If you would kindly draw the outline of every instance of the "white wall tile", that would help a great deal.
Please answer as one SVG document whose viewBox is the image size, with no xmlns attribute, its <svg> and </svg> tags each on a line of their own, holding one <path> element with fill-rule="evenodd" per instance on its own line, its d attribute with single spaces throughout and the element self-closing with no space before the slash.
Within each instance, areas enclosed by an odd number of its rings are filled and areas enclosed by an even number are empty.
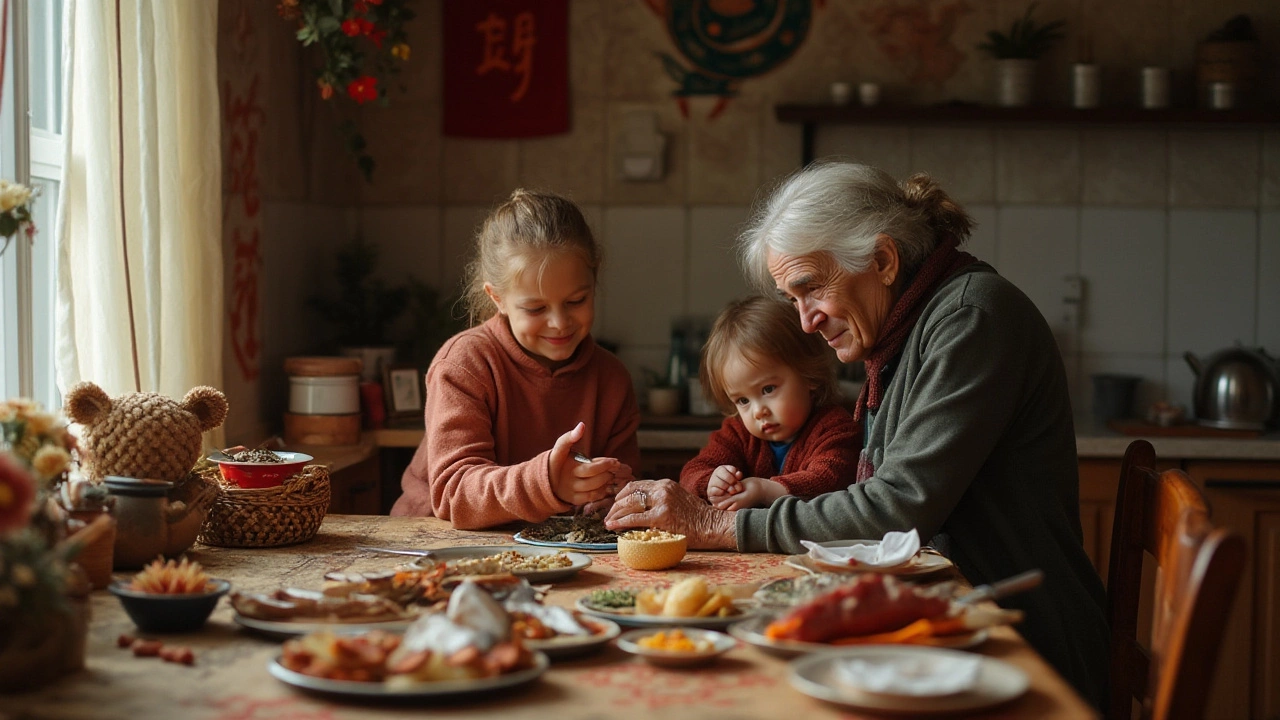
<svg viewBox="0 0 1280 720">
<path fill-rule="evenodd" d="M 998 211 L 996 266 L 1002 275 L 1012 281 L 1030 297 L 1058 336 L 1063 352 L 1074 352 L 1074 329 L 1064 326 L 1062 319 L 1063 276 L 1078 274 L 1077 236 L 1079 211 L 1074 207 L 1046 206 L 1005 206 Z"/>
<path fill-rule="evenodd" d="M 1170 227 L 1167 332 L 1169 353 L 1176 356 L 1187 350 L 1202 354 L 1242 342 L 1248 344 L 1254 342 L 1256 310 L 1257 214 L 1249 211 L 1219 210 L 1175 210 L 1170 213 Z"/>
<path fill-rule="evenodd" d="M 1167 202 L 1169 170 L 1167 133 L 1162 130 L 1102 129 L 1092 129 L 1082 132 L 1082 198 L 1084 203 L 1092 205 L 1120 205 L 1150 207 L 1163 207 Z"/>
<path fill-rule="evenodd" d="M 1258 302 L 1257 343 L 1273 356 L 1280 357 L 1280 211 L 1273 210 L 1261 212 L 1261 225 L 1258 272 Z"/>
<path fill-rule="evenodd" d="M 1229 208 L 1256 207 L 1259 201 L 1260 189 L 1261 137 L 1256 131 L 1172 131 L 1170 135 L 1170 204 L 1180 207 L 1218 207 Z"/>
<path fill-rule="evenodd" d="M 875 166 L 887 172 L 896 179 L 902 180 L 914 171 L 911 162 L 911 148 L 910 131 L 906 126 L 897 127 L 860 125 L 826 125 L 816 132 L 815 157 L 835 156 L 852 161 Z"/>
<path fill-rule="evenodd" d="M 667 345 L 670 337 L 671 319 L 684 313 L 687 265 L 686 248 L 688 213 L 683 206 L 611 207 L 605 210 L 606 265 L 602 274 L 600 295 L 604 302 L 604 317 L 598 316 L 596 326 L 600 335 L 617 342 L 624 348 L 634 345 Z"/>
<path fill-rule="evenodd" d="M 752 294 L 752 290 L 745 279 L 734 252 L 734 244 L 737 234 L 748 217 L 749 208 L 745 206 L 696 206 L 690 209 L 690 246 L 687 297 L 689 314 L 713 317 L 731 300 Z"/>
<path fill-rule="evenodd" d="M 997 208 L 992 205 L 964 205 L 965 209 L 975 221 L 975 225 L 968 242 L 961 248 L 999 270 L 996 264 L 997 248 L 997 231 L 998 217 Z"/>
<path fill-rule="evenodd" d="M 402 283 L 410 275 L 439 289 L 447 289 L 442 287 L 442 229 L 440 208 L 436 206 L 367 206 L 360 212 L 360 224 L 364 237 L 377 245 L 379 252 L 376 275 L 390 283 Z"/>
<path fill-rule="evenodd" d="M 949 195 L 961 203 L 992 202 L 995 198 L 995 131 L 990 128 L 917 127 L 911 129 L 911 172 L 928 172 L 945 188 Z"/>
<path fill-rule="evenodd" d="M 1161 354 L 1164 350 L 1166 213 L 1162 210 L 1151 210 L 1085 207 L 1081 211 L 1080 272 L 1085 281 L 1085 300 L 1082 309 L 1081 340 L 1083 352 L 1144 353 Z"/>
<path fill-rule="evenodd" d="M 1046 129 L 1003 129 L 996 133 L 996 197 L 998 202 L 1038 204 L 1079 202 L 1081 181 L 1080 158 L 1080 134 L 1078 130 L 1050 128 Z"/>
<path fill-rule="evenodd" d="M 1263 146 L 1261 162 L 1262 167 L 1261 205 L 1265 208 L 1273 208 L 1280 207 L 1280 131 L 1264 132 L 1262 138 Z"/>
</svg>

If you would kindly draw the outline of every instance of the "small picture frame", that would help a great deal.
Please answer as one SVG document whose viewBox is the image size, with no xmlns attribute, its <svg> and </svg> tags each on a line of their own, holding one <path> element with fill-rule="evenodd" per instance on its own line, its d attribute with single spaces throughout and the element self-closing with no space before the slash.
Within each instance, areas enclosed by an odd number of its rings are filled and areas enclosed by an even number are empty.
<svg viewBox="0 0 1280 720">
<path fill-rule="evenodd" d="M 384 390 L 388 419 L 420 418 L 424 410 L 424 396 L 422 371 L 415 365 L 409 364 L 389 364 L 383 369 Z"/>
</svg>

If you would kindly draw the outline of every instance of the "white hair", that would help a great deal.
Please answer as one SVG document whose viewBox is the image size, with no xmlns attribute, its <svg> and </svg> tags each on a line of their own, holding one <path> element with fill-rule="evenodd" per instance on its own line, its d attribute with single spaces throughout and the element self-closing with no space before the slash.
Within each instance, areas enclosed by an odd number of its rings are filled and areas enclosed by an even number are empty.
<svg viewBox="0 0 1280 720">
<path fill-rule="evenodd" d="M 748 279 L 764 291 L 773 292 L 774 284 L 768 270 L 769 251 L 786 256 L 803 256 L 822 252 L 831 255 L 844 270 L 855 274 L 869 268 L 881 233 L 895 241 L 904 271 L 912 275 L 936 247 L 944 233 L 953 234 L 959 244 L 967 238 L 973 221 L 926 175 L 916 174 L 900 185 L 887 173 L 874 167 L 845 161 L 827 161 L 812 164 L 788 177 L 756 210 L 738 239 L 738 256 Z"/>
</svg>

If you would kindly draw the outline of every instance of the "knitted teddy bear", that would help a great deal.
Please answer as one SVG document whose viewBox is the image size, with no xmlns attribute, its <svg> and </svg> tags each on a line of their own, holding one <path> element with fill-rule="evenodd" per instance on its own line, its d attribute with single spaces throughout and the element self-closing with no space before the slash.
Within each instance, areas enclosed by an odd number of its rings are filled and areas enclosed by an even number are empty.
<svg viewBox="0 0 1280 720">
<path fill-rule="evenodd" d="M 70 389 L 65 398 L 64 411 L 70 419 L 84 427 L 78 443 L 86 475 L 95 480 L 113 476 L 180 482 L 185 479 L 202 454 L 202 433 L 220 426 L 226 417 L 228 405 L 225 395 L 213 387 L 201 386 L 190 389 L 180 403 L 159 393 L 145 392 L 128 393 L 111 399 L 102 388 L 91 382 L 81 382 Z"/>
</svg>

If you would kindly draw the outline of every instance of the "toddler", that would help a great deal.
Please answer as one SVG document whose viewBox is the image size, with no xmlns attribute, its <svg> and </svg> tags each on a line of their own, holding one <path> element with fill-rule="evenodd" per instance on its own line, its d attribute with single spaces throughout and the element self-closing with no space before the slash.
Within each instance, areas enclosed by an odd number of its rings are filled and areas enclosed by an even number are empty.
<svg viewBox="0 0 1280 720">
<path fill-rule="evenodd" d="M 700 378 L 705 396 L 729 415 L 698 456 L 683 467 L 680 484 L 722 510 L 767 506 L 783 495 L 813 496 L 845 488 L 854 480 L 861 443 L 852 415 L 835 402 L 838 398 L 834 359 L 819 336 L 804 333 L 794 308 L 773 298 L 755 297 L 730 304 L 717 319 L 701 355 Z"/>
</svg>

